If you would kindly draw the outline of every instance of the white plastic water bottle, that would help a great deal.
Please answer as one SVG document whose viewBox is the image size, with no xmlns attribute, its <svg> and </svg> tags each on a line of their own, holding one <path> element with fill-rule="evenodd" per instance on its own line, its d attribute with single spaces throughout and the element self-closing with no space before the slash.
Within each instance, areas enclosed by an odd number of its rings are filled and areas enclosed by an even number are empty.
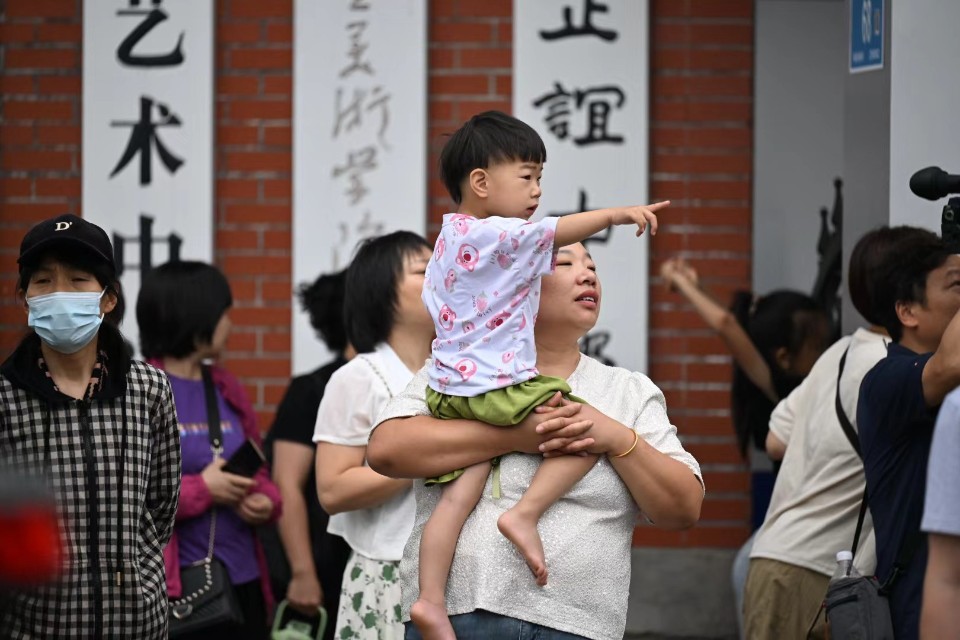
<svg viewBox="0 0 960 640">
<path fill-rule="evenodd" d="M 853 566 L 853 555 L 849 549 L 836 553 L 837 567 L 831 579 L 831 582 L 845 578 L 852 577 L 860 577 L 858 570 Z"/>
</svg>

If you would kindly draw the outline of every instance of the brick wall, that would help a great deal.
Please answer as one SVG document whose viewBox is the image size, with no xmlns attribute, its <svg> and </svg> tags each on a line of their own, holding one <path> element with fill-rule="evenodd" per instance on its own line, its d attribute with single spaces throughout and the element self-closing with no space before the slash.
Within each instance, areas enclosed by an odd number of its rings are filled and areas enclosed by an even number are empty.
<svg viewBox="0 0 960 640">
<path fill-rule="evenodd" d="M 226 364 L 245 381 L 266 429 L 289 375 L 291 299 L 290 226 L 291 220 L 292 0 L 218 0 L 216 23 L 216 261 L 229 276 L 236 302 Z M 652 274 L 664 258 L 680 252 L 700 267 L 711 290 L 725 302 L 734 288 L 750 286 L 753 20 L 753 0 L 651 0 L 651 196 L 674 201 L 652 246 Z M 65 211 L 80 213 L 80 164 L 81 0 L 7 0 L 0 26 L 0 351 L 7 354 L 22 333 L 23 314 L 14 301 L 15 257 L 20 237 L 33 222 Z M 637 543 L 664 546 L 736 546 L 747 536 L 748 476 L 735 450 L 729 418 L 729 360 L 722 346 L 676 296 L 663 293 L 656 281 L 651 284 L 650 376 L 665 390 L 672 419 L 703 466 L 709 491 L 700 526 L 679 534 L 644 527 L 637 530 Z M 429 218 L 431 234 L 448 206 L 446 193 L 433 175 L 443 135 L 475 112 L 493 108 L 509 111 L 512 95 L 512 0 L 429 0 Z"/>
</svg>

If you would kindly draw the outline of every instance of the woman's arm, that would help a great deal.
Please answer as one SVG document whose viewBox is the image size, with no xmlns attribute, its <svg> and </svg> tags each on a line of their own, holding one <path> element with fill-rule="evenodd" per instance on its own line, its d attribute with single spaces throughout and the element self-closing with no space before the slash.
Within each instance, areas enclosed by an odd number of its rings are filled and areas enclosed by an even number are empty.
<svg viewBox="0 0 960 640">
<path fill-rule="evenodd" d="M 291 571 L 292 577 L 286 595 L 292 606 L 305 613 L 316 611 L 316 607 L 323 604 L 323 591 L 318 581 L 310 536 L 308 513 L 304 490 L 315 459 L 315 447 L 291 441 L 277 440 L 273 444 L 273 480 L 279 489 L 283 503 L 283 513 L 278 522 L 278 530 Z"/>
<path fill-rule="evenodd" d="M 960 618 L 956 615 L 960 606 L 960 537 L 940 534 L 930 534 L 929 557 L 924 584 L 921 620 L 921 636 L 922 640 L 960 639 Z"/>
<path fill-rule="evenodd" d="M 774 403 L 780 400 L 773 385 L 770 369 L 766 362 L 732 312 L 723 307 L 699 287 L 697 272 L 681 259 L 673 259 L 665 262 L 661 268 L 661 275 L 672 289 L 680 292 L 693 306 L 710 328 L 717 332 L 726 345 L 736 363 L 753 383 Z"/>
<path fill-rule="evenodd" d="M 533 412 L 521 423 L 514 427 L 497 427 L 471 420 L 443 420 L 424 415 L 384 420 L 372 433 L 367 449 L 368 460 L 371 468 L 390 477 L 411 478 L 434 477 L 512 452 L 543 453 L 562 449 L 569 454 L 593 444 L 592 439 L 582 437 L 593 425 L 579 416 L 580 404 L 572 403 L 548 413 Z"/>
<path fill-rule="evenodd" d="M 173 395 L 167 380 L 164 376 L 160 399 L 154 410 L 152 429 L 153 453 L 150 463 L 150 475 L 146 498 L 146 506 L 151 515 L 160 544 L 166 544 L 172 534 L 175 520 L 179 513 L 181 477 L 181 452 L 178 426 Z"/>
<path fill-rule="evenodd" d="M 584 406 L 583 411 L 594 420 L 595 425 L 592 432 L 597 443 L 588 450 L 594 453 L 606 455 L 625 484 L 639 508 L 659 527 L 670 529 L 683 529 L 693 526 L 699 520 L 704 491 L 701 482 L 688 466 L 653 447 L 642 437 L 636 437 L 634 430 L 588 406 Z M 626 456 L 614 457 L 629 450 L 635 442 L 636 446 Z"/>
<path fill-rule="evenodd" d="M 411 486 L 410 480 L 395 480 L 382 475 L 364 465 L 366 447 L 340 445 L 320 441 L 317 446 L 316 461 L 317 489 L 321 505 L 331 515 L 343 512 L 369 508 L 378 506 Z"/>
</svg>

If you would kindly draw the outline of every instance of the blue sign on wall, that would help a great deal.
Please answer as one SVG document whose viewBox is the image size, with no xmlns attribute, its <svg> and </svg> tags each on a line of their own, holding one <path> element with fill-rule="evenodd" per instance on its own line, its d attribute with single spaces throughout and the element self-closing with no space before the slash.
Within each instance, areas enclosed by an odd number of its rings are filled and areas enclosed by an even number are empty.
<svg viewBox="0 0 960 640">
<path fill-rule="evenodd" d="M 858 72 L 884 68 L 884 0 L 848 0 L 851 12 L 850 21 L 850 72 Z"/>
</svg>

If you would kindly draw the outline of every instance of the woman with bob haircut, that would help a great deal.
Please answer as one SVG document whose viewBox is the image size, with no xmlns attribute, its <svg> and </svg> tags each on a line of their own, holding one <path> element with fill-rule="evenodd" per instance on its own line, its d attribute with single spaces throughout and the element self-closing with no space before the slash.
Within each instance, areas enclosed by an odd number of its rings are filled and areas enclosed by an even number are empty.
<svg viewBox="0 0 960 640">
<path fill-rule="evenodd" d="M 254 411 L 242 384 L 222 367 L 204 365 L 204 361 L 220 358 L 232 326 L 228 314 L 233 299 L 227 280 L 215 266 L 200 262 L 171 262 L 152 269 L 143 281 L 136 308 L 140 332 L 141 349 L 150 362 L 167 373 L 176 404 L 183 461 L 183 478 L 174 534 L 164 551 L 169 596 L 173 599 L 185 596 L 180 579 L 181 569 L 207 557 L 212 526 L 215 522 L 213 556 L 224 565 L 244 617 L 243 623 L 224 623 L 183 637 L 265 639 L 268 621 L 273 602 L 265 556 L 253 528 L 279 518 L 281 499 L 265 465 L 251 478 L 223 471 L 224 462 L 249 439 L 261 445 Z M 214 388 L 222 431 L 221 451 L 215 453 L 210 439 L 207 416 L 205 378 L 208 374 Z"/>
<path fill-rule="evenodd" d="M 119 328 L 125 306 L 110 240 L 102 228 L 73 215 L 64 215 L 38 223 L 24 237 L 20 246 L 17 294 L 31 330 L 0 368 L 0 467 L 20 475 L 41 477 L 55 500 L 63 554 L 59 576 L 52 581 L 4 591 L 0 599 L 0 637 L 34 639 L 127 637 L 134 629 L 138 638 L 157 640 L 167 637 L 167 607 L 162 550 L 173 530 L 180 480 L 180 448 L 173 400 L 167 378 L 153 367 L 131 359 Z"/>
<path fill-rule="evenodd" d="M 343 577 L 336 638 L 392 640 L 404 637 L 400 614 L 401 599 L 398 567 L 405 543 L 412 529 L 415 506 L 410 480 L 394 480 L 376 473 L 366 465 L 366 441 L 379 413 L 392 396 L 400 394 L 429 355 L 434 325 L 421 300 L 425 269 L 433 248 L 423 237 L 403 230 L 362 242 L 346 274 L 345 315 L 348 339 L 359 354 L 332 375 L 319 408 L 315 428 L 317 489 L 322 506 L 330 515 L 328 531 L 344 538 L 353 550 Z"/>
</svg>

